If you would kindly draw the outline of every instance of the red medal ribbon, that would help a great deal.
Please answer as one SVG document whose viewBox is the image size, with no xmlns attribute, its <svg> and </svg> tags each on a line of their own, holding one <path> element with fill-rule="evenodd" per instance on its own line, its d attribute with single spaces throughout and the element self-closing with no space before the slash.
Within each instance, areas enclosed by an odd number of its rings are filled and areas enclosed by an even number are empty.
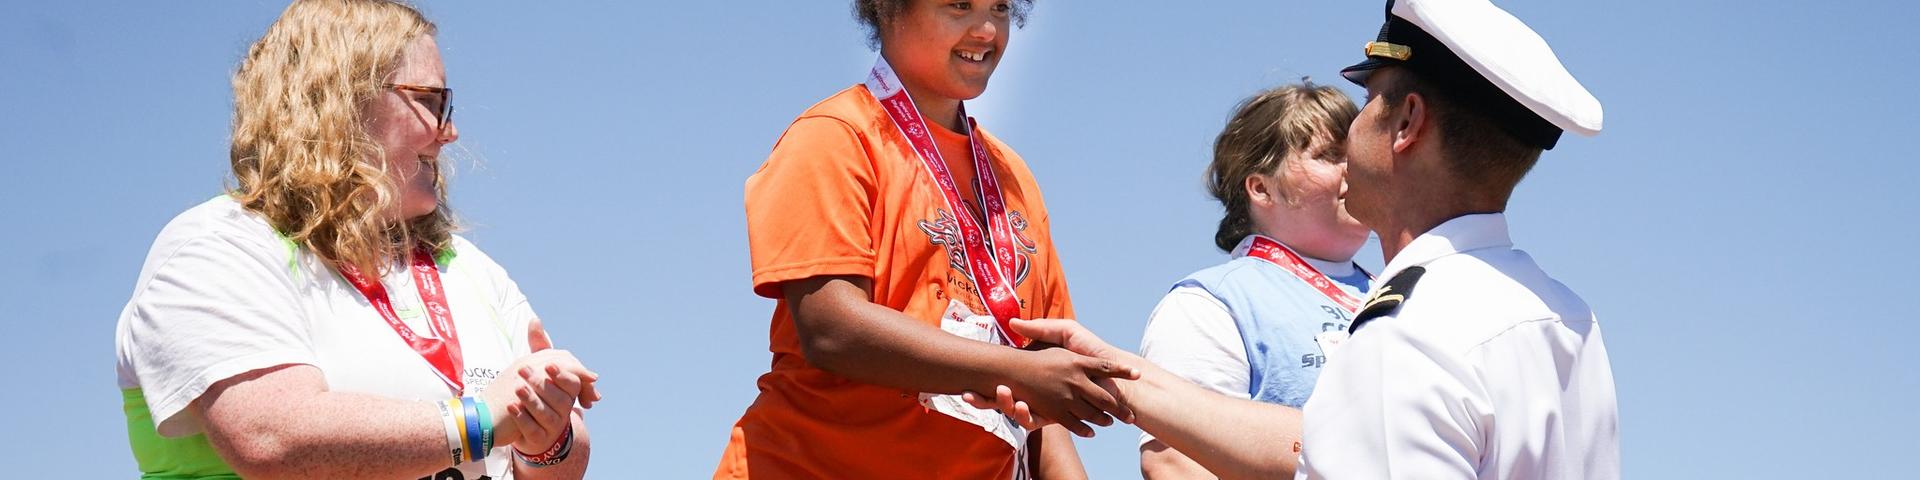
<svg viewBox="0 0 1920 480">
<path fill-rule="evenodd" d="M 1356 312 L 1360 307 L 1360 299 L 1338 288 L 1329 278 L 1307 263 L 1289 248 L 1267 237 L 1255 235 L 1247 255 L 1268 261 L 1292 273 L 1347 310 L 1349 314 Z"/>
<path fill-rule="evenodd" d="M 437 338 L 422 337 L 399 319 L 386 288 L 379 280 L 368 278 L 350 265 L 341 265 L 340 272 L 370 303 L 400 338 L 433 367 L 434 372 L 458 395 L 465 393 L 461 374 L 463 367 L 463 355 L 437 268 L 431 255 L 423 249 L 412 254 L 410 270 L 427 314 L 429 331 Z"/>
<path fill-rule="evenodd" d="M 962 237 L 964 262 L 982 300 L 1010 342 L 1017 346 L 1025 346 L 1029 340 L 1010 329 L 1010 320 L 1019 316 L 1019 300 L 1013 289 L 1015 265 L 1014 237 L 997 178 L 980 137 L 974 134 L 975 121 L 965 115 L 963 104 L 958 113 L 963 119 L 975 167 L 982 213 L 987 225 L 983 229 L 964 202 L 926 123 L 908 93 L 883 57 L 873 68 L 867 82 L 868 90 L 883 106 L 896 126 L 909 141 L 938 186 L 949 209 L 953 211 Z"/>
</svg>

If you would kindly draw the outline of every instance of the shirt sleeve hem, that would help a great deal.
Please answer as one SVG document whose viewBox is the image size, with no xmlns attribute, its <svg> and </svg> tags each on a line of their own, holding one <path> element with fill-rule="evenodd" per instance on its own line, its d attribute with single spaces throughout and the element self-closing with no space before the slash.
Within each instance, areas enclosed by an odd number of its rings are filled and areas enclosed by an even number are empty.
<svg viewBox="0 0 1920 480">
<path fill-rule="evenodd" d="M 782 298 L 780 283 L 827 275 L 849 275 L 872 278 L 875 263 L 872 259 L 857 257 L 834 257 L 803 262 L 781 265 L 760 269 L 753 274 L 753 290 L 755 294 L 765 298 L 776 299 Z"/>
<path fill-rule="evenodd" d="M 190 421 L 185 414 L 186 407 L 201 396 L 214 383 L 251 371 L 285 365 L 305 364 L 312 365 L 313 358 L 306 353 L 287 351 L 267 351 L 230 359 L 207 367 L 181 387 L 163 396 L 156 402 L 149 396 L 149 408 L 156 420 L 157 431 L 161 436 L 170 438 L 202 433 L 205 428 L 196 421 Z"/>
</svg>

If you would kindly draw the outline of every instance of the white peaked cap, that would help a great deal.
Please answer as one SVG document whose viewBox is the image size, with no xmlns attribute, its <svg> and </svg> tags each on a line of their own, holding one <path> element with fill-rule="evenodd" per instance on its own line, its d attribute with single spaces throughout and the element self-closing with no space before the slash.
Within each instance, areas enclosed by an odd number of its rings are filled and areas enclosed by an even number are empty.
<svg viewBox="0 0 1920 480">
<path fill-rule="evenodd" d="M 1378 41 L 1367 44 L 1368 61 L 1343 70 L 1343 76 L 1362 84 L 1370 71 L 1388 65 L 1403 65 L 1422 72 L 1424 76 L 1467 76 L 1456 64 L 1464 64 L 1483 81 L 1497 88 L 1501 93 L 1553 127 L 1587 136 L 1599 134 L 1603 124 L 1603 110 L 1599 101 L 1567 71 L 1545 40 L 1520 20 L 1486 0 L 1389 0 L 1387 21 Z M 1559 132 L 1544 140 L 1540 131 L 1522 135 L 1551 147 Z"/>
</svg>

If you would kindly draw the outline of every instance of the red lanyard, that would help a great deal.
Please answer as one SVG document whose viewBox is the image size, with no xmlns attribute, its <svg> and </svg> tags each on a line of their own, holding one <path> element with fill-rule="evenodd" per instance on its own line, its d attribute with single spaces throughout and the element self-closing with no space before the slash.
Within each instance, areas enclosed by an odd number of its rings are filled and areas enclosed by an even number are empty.
<svg viewBox="0 0 1920 480">
<path fill-rule="evenodd" d="M 1292 273 L 1344 308 L 1351 314 L 1360 308 L 1360 299 L 1339 288 L 1326 276 L 1310 265 L 1288 248 L 1273 240 L 1263 236 L 1254 236 L 1247 255 L 1266 260 Z"/>
<path fill-rule="evenodd" d="M 873 68 L 867 82 L 868 91 L 884 106 L 895 125 L 908 140 L 937 184 L 948 207 L 953 212 L 960 230 L 968 273 L 986 306 L 1010 341 L 1016 346 L 1025 346 L 1029 340 L 1011 330 L 1010 320 L 1019 315 L 1019 301 L 1013 289 L 1015 262 L 1013 247 L 1014 238 L 997 179 L 981 139 L 974 134 L 975 124 L 972 118 L 965 116 L 964 105 L 959 109 L 970 144 L 986 226 L 979 225 L 962 198 L 926 123 L 890 66 L 882 57 Z"/>
<path fill-rule="evenodd" d="M 439 338 L 427 338 L 418 335 L 398 317 L 385 286 L 376 279 L 370 280 L 351 265 L 343 265 L 340 269 L 342 276 L 367 298 L 371 304 L 400 338 L 433 367 L 434 371 L 457 395 L 464 393 L 463 381 L 460 374 L 463 369 L 463 357 L 457 332 L 454 327 L 441 280 L 431 255 L 423 249 L 413 254 L 410 270 L 427 314 L 429 331 Z"/>
</svg>

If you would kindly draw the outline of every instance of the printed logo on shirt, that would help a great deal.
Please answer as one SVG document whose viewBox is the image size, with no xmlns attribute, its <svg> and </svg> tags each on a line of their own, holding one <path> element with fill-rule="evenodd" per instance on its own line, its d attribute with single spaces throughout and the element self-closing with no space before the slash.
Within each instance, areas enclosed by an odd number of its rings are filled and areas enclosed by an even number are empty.
<svg viewBox="0 0 1920 480">
<path fill-rule="evenodd" d="M 1342 324 L 1340 328 L 1345 329 L 1344 324 L 1351 322 L 1351 316 L 1343 309 L 1330 305 L 1322 304 L 1321 308 L 1332 317 L 1336 321 Z"/>
<path fill-rule="evenodd" d="M 1329 315 L 1331 319 L 1321 324 L 1321 332 L 1336 331 L 1345 331 L 1351 322 L 1351 314 L 1343 309 L 1332 305 L 1322 304 L 1321 307 L 1325 313 Z"/>
<path fill-rule="evenodd" d="M 1305 368 L 1322 368 L 1328 360 L 1326 353 L 1330 347 L 1322 339 L 1330 332 L 1340 332 L 1344 334 L 1351 320 L 1351 315 L 1345 310 L 1332 305 L 1323 304 L 1320 307 L 1331 319 L 1323 322 L 1320 326 L 1321 336 L 1315 338 L 1322 351 L 1322 354 L 1303 354 L 1300 358 L 1300 367 Z"/>
<path fill-rule="evenodd" d="M 931 244 L 943 247 L 948 254 L 950 268 L 959 272 L 966 280 L 964 288 L 970 291 L 974 290 L 972 274 L 966 264 L 966 255 L 957 219 L 944 208 L 936 208 L 936 217 L 930 221 L 924 220 L 918 222 L 919 227 L 929 238 Z M 1015 255 L 1015 275 L 1012 285 L 1016 287 L 1025 282 L 1031 271 L 1032 258 L 1037 252 L 1037 244 L 1024 233 L 1028 225 L 1022 213 L 1016 210 L 1009 210 L 1007 219 L 1013 230 L 1016 246 L 1013 250 Z M 992 246 L 995 250 L 1004 251 L 1000 246 Z"/>
<path fill-rule="evenodd" d="M 492 383 L 496 380 L 501 371 L 497 369 L 481 367 L 471 367 L 466 369 L 462 376 L 469 392 L 482 392 Z"/>
</svg>

